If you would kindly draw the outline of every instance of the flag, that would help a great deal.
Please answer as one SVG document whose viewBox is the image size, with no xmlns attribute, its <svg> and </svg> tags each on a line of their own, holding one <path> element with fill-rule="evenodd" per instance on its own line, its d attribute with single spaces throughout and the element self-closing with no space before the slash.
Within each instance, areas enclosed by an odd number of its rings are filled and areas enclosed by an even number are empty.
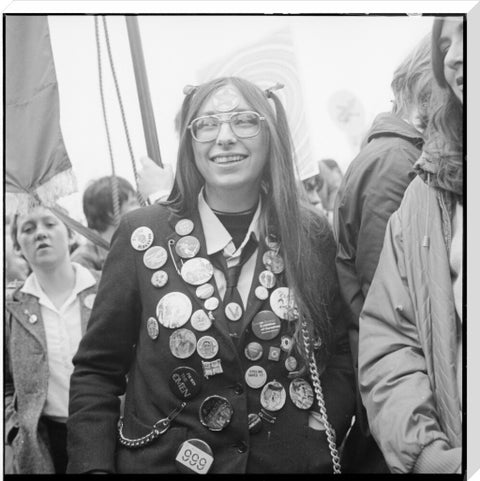
<svg viewBox="0 0 480 481">
<path fill-rule="evenodd" d="M 275 92 L 282 102 L 287 114 L 288 121 L 292 134 L 297 168 L 300 179 L 306 178 L 318 173 L 318 168 L 313 160 L 301 86 L 292 36 L 290 29 L 287 27 L 270 34 L 258 42 L 244 47 L 219 60 L 212 63 L 199 72 L 199 81 L 202 83 L 215 78 L 225 76 L 236 76 L 244 78 L 254 83 L 263 89 L 274 86 L 277 82 L 283 84 L 284 88 Z"/>
<path fill-rule="evenodd" d="M 5 44 L 6 60 L 5 64 L 6 136 L 6 169 L 5 178 L 7 210 L 24 212 L 30 206 L 36 204 L 38 199 L 46 205 L 51 205 L 60 197 L 70 194 L 76 190 L 76 184 L 60 128 L 59 95 L 48 25 L 47 16 L 35 15 L 5 15 Z"/>
</svg>

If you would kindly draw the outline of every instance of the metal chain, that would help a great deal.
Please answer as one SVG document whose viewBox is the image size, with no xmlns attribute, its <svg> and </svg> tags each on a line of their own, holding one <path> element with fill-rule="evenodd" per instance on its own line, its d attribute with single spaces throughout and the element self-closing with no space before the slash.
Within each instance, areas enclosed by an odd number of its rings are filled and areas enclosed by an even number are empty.
<svg viewBox="0 0 480 481">
<path fill-rule="evenodd" d="M 97 51 L 98 66 L 99 80 L 99 86 L 104 122 L 110 159 L 112 175 L 111 179 L 113 212 L 114 216 L 114 224 L 117 226 L 120 220 L 120 205 L 118 187 L 118 180 L 115 171 L 115 167 L 110 135 L 104 95 L 102 66 L 101 55 L 101 48 L 98 21 L 98 17 L 94 16 L 95 26 L 96 41 Z"/>
<path fill-rule="evenodd" d="M 138 181 L 138 174 L 135 162 L 128 128 L 122 100 L 119 86 L 112 55 L 111 50 L 109 37 L 107 24 L 105 16 L 102 16 L 103 22 L 108 55 L 113 78 L 120 109 L 125 133 L 133 171 L 135 181 L 137 197 L 140 205 L 145 206 L 146 202 L 139 190 Z"/>
<path fill-rule="evenodd" d="M 340 459 L 336 445 L 336 437 L 333 429 L 328 420 L 326 408 L 318 370 L 314 355 L 314 354 L 310 349 L 310 338 L 307 327 L 306 320 L 302 318 L 302 334 L 306 355 L 309 360 L 309 364 L 310 374 L 315 391 L 318 405 L 320 410 L 321 417 L 326 429 L 326 434 L 332 460 L 334 474 L 341 474 L 341 470 Z"/>
</svg>

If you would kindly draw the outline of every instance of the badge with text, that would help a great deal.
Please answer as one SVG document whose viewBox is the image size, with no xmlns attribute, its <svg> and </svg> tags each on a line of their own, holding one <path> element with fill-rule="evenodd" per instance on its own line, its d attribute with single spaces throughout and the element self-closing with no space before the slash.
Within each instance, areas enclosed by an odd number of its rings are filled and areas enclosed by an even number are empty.
<svg viewBox="0 0 480 481">
<path fill-rule="evenodd" d="M 193 258 L 199 252 L 200 248 L 200 241 L 196 237 L 188 235 L 179 239 L 175 246 L 175 250 L 179 256 L 185 259 Z"/>
<path fill-rule="evenodd" d="M 281 323 L 280 319 L 276 316 L 274 312 L 268 310 L 264 310 L 257 313 L 253 319 L 251 325 L 252 331 L 256 337 L 262 340 L 271 340 L 275 338 L 279 333 L 281 329 Z"/>
<path fill-rule="evenodd" d="M 167 260 L 168 255 L 166 249 L 161 246 L 152 246 L 144 253 L 143 260 L 144 264 L 147 268 L 155 270 L 155 269 L 159 269 L 164 266 Z"/>
<path fill-rule="evenodd" d="M 257 342 L 250 342 L 245 348 L 244 352 L 245 356 L 248 360 L 255 361 L 259 360 L 262 357 L 263 351 L 262 345 Z"/>
<path fill-rule="evenodd" d="M 202 440 L 194 438 L 195 439 L 190 439 L 182 443 L 175 458 L 175 463 L 179 471 L 183 473 L 194 474 L 208 474 L 214 460 L 212 450 L 208 444 Z"/>
<path fill-rule="evenodd" d="M 260 366 L 251 366 L 246 370 L 245 377 L 245 381 L 248 386 L 253 389 L 258 389 L 265 385 L 267 378 L 267 374 L 264 368 Z"/>
<path fill-rule="evenodd" d="M 295 302 L 293 294 L 288 287 L 279 287 L 272 292 L 270 298 L 270 304 L 273 311 L 276 315 L 282 319 L 292 321 L 298 319 L 299 316 L 298 309 Z"/>
<path fill-rule="evenodd" d="M 143 251 L 149 248 L 153 241 L 154 235 L 152 230 L 146 226 L 142 226 L 134 230 L 131 236 L 131 244 L 134 249 L 139 251 Z"/>
<path fill-rule="evenodd" d="M 150 338 L 154 340 L 158 338 L 159 332 L 159 327 L 158 322 L 155 318 L 151 317 L 147 319 L 147 331 Z"/>
<path fill-rule="evenodd" d="M 181 269 L 181 275 L 185 282 L 192 285 L 198 286 L 207 282 L 212 278 L 213 274 L 213 267 L 210 261 L 204 258 L 198 257 L 191 259 L 187 260 L 183 265 Z"/>
<path fill-rule="evenodd" d="M 182 326 L 187 323 L 191 316 L 193 307 L 189 298 L 184 294 L 180 292 L 171 292 L 161 298 L 157 305 L 156 312 L 157 318 L 161 325 L 170 329 L 174 329 Z"/>
<path fill-rule="evenodd" d="M 203 309 L 199 309 L 194 312 L 191 317 L 190 322 L 193 328 L 198 331 L 202 332 L 207 330 L 211 327 L 212 323 L 211 319 Z"/>
<path fill-rule="evenodd" d="M 168 280 L 168 273 L 162 270 L 158 270 L 152 274 L 151 281 L 151 282 L 153 286 L 159 288 L 163 287 L 167 284 Z"/>
<path fill-rule="evenodd" d="M 177 222 L 175 226 L 175 230 L 178 235 L 183 236 L 188 235 L 193 231 L 194 227 L 194 223 L 189 219 L 182 219 Z"/>
<path fill-rule="evenodd" d="M 203 336 L 198 340 L 197 345 L 197 351 L 200 356 L 204 359 L 211 359 L 216 356 L 219 350 L 219 345 L 215 338 L 211 336 Z"/>
<path fill-rule="evenodd" d="M 209 361 L 200 361 L 202 362 L 202 366 L 204 377 L 208 379 L 210 377 L 219 374 L 223 373 L 223 369 L 221 363 L 221 359 L 215 359 L 217 360 Z"/>
<path fill-rule="evenodd" d="M 289 394 L 292 401 L 296 407 L 303 410 L 307 410 L 311 408 L 314 402 L 314 394 L 312 386 L 305 380 L 301 378 L 296 378 L 291 381 L 289 388 Z"/>
<path fill-rule="evenodd" d="M 263 408 L 269 411 L 273 411 L 274 412 L 280 410 L 284 405 L 286 401 L 286 392 L 282 384 L 275 380 L 267 383 L 263 388 L 260 397 L 260 401 Z"/>
<path fill-rule="evenodd" d="M 197 342 L 195 334 L 191 331 L 187 329 L 182 328 L 175 331 L 170 335 L 169 344 L 170 350 L 173 355 L 177 358 L 181 359 L 185 359 L 191 356 L 195 352 L 196 348 L 196 342 Z"/>
<path fill-rule="evenodd" d="M 224 397 L 218 395 L 214 395 L 206 398 L 202 403 L 199 409 L 199 416 L 201 424 L 203 425 L 212 431 L 220 431 L 229 425 L 233 414 L 233 408 L 230 402 Z"/>
<path fill-rule="evenodd" d="M 180 366 L 172 371 L 169 380 L 169 386 L 172 392 L 181 400 L 186 400 L 194 398 L 201 390 L 201 379 L 196 370 L 187 366 Z"/>
</svg>

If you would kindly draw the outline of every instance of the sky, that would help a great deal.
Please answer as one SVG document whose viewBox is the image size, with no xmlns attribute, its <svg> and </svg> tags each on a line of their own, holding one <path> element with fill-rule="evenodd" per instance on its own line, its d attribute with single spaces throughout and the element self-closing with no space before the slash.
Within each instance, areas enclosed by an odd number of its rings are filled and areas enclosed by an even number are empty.
<svg viewBox="0 0 480 481">
<path fill-rule="evenodd" d="M 340 95 L 353 97 L 364 122 L 359 127 L 364 134 L 377 113 L 390 110 L 392 96 L 390 85 L 395 68 L 431 29 L 432 17 L 412 16 L 266 16 L 207 16 L 189 15 L 185 16 L 146 15 L 138 17 L 162 160 L 175 166 L 178 140 L 174 129 L 174 119 L 183 99 L 183 86 L 197 83 L 202 71 L 210 65 L 235 54 L 238 49 L 263 41 L 279 30 L 288 28 L 293 43 L 305 117 L 301 127 L 309 138 L 312 162 L 324 158 L 335 158 L 344 171 L 359 149 L 357 145 L 332 117 L 330 104 Z M 80 195 L 91 180 L 112 173 L 101 106 L 94 16 L 87 15 L 53 15 L 48 18 L 60 97 L 61 126 L 67 150 L 77 179 L 79 193 L 62 200 L 76 218 L 82 218 Z M 135 159 L 146 154 L 146 151 L 124 16 L 106 16 L 111 48 Z M 117 174 L 133 182 L 133 171 L 111 72 L 107 59 L 102 22 L 99 22 L 104 86 L 108 122 Z"/>
</svg>

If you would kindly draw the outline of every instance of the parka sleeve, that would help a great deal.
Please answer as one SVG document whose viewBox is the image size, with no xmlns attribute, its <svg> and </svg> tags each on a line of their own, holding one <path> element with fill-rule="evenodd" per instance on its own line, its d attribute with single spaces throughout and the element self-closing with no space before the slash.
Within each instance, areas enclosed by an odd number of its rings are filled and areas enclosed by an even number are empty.
<svg viewBox="0 0 480 481">
<path fill-rule="evenodd" d="M 362 399 L 367 411 L 370 429 L 381 450 L 391 471 L 395 473 L 418 472 L 455 472 L 461 464 L 461 448 L 452 449 L 449 445 L 447 436 L 443 433 L 437 418 L 434 396 L 427 372 L 425 357 L 419 340 L 412 297 L 417 294 L 409 291 L 402 235 L 408 228 L 402 224 L 398 210 L 391 218 L 388 224 L 384 244 L 379 263 L 360 318 L 359 357 L 359 380 Z"/>
<path fill-rule="evenodd" d="M 126 378 L 134 353 L 134 348 L 137 338 L 141 308 L 138 290 L 135 261 L 130 244 L 130 230 L 128 217 L 123 219 L 112 240 L 111 248 L 107 257 L 87 330 L 79 346 L 78 351 L 73 360 L 74 366 L 70 388 L 69 415 L 67 425 L 68 473 L 85 473 L 93 470 L 115 472 L 115 453 L 120 404 L 119 396 L 125 393 Z"/>
</svg>

